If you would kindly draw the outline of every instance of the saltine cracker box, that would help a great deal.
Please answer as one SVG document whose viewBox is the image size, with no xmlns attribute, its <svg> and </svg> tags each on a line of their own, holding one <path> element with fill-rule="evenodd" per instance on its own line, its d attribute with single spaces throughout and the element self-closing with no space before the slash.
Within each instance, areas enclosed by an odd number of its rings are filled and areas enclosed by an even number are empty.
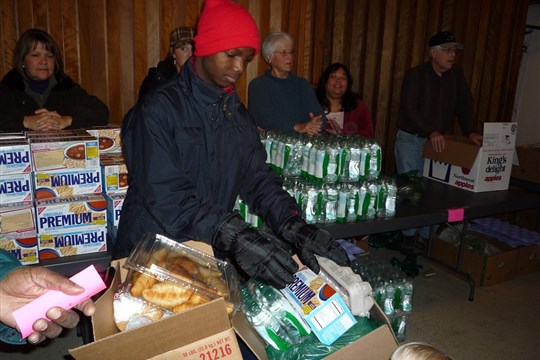
<svg viewBox="0 0 540 360">
<path fill-rule="evenodd" d="M 38 251 L 33 202 L 21 202 L 19 203 L 0 203 L 0 248 L 10 252 L 14 256 L 25 265 L 38 263 Z"/>
<path fill-rule="evenodd" d="M 484 123 L 483 143 L 480 148 L 466 138 L 457 136 L 445 136 L 445 149 L 441 152 L 435 152 L 429 140 L 425 144 L 423 151 L 424 163 L 423 176 L 455 187 L 474 192 L 480 192 L 502 190 L 508 189 L 512 167 L 517 129 L 517 123 L 491 123 Z"/>
</svg>

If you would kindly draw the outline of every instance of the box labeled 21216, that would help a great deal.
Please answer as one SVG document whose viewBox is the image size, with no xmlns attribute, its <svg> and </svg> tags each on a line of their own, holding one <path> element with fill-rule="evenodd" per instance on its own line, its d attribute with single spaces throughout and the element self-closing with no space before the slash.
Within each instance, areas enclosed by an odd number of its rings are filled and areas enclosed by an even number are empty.
<svg viewBox="0 0 540 360">
<path fill-rule="evenodd" d="M 97 359 L 136 360 L 148 359 L 157 360 L 182 359 L 186 360 L 209 359 L 235 360 L 242 358 L 235 334 L 241 337 L 259 360 L 268 360 L 265 349 L 266 345 L 264 341 L 249 323 L 244 313 L 239 311 L 230 320 L 228 316 L 226 304 L 222 298 L 217 299 L 210 302 L 130 331 L 120 332 L 114 321 L 113 299 L 118 285 L 127 277 L 127 270 L 121 267 L 125 259 L 116 262 L 118 270 L 110 287 L 96 302 L 96 311 L 92 318 L 94 342 L 68 351 L 76 360 Z M 352 360 L 358 359 L 358 354 L 369 360 L 387 360 L 398 345 L 387 318 L 379 307 L 375 305 L 371 308 L 370 317 L 384 324 L 354 342 L 329 355 L 326 359 Z M 191 241 L 183 243 L 211 255 L 211 247 L 200 242 Z"/>
<path fill-rule="evenodd" d="M 433 148 L 430 141 L 426 141 L 423 151 L 424 163 L 423 176 L 459 188 L 474 192 L 480 192 L 502 190 L 508 189 L 512 166 L 517 128 L 517 123 L 484 123 L 483 142 L 482 147 L 478 147 L 467 138 L 456 136 L 445 136 L 445 149 L 437 153 Z"/>
</svg>

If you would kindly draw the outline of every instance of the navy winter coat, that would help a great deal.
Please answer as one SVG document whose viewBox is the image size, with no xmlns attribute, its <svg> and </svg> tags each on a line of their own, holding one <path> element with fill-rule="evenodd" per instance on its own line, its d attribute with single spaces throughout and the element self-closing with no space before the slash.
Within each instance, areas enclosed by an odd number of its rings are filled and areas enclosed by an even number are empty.
<svg viewBox="0 0 540 360">
<path fill-rule="evenodd" d="M 113 258 L 120 258 L 128 255 L 145 232 L 158 233 L 180 241 L 193 239 L 211 243 L 214 233 L 227 215 L 231 213 L 238 193 L 251 210 L 261 216 L 275 231 L 291 215 L 298 213 L 299 209 L 294 199 L 283 189 L 281 178 L 266 165 L 266 156 L 255 123 L 235 91 L 231 93 L 205 83 L 195 74 L 191 63 L 187 62 L 176 80 L 142 98 L 126 116 L 122 134 L 123 148 L 129 174 L 129 189 L 123 205 Z"/>
</svg>

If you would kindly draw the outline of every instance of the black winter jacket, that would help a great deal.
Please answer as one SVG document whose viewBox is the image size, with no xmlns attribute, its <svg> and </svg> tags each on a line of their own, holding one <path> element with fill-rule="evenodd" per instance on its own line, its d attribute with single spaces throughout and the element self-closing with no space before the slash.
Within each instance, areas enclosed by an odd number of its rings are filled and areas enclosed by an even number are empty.
<svg viewBox="0 0 540 360">
<path fill-rule="evenodd" d="M 215 232 L 221 223 L 232 210 L 238 193 L 253 212 L 261 216 L 272 229 L 277 230 L 286 219 L 300 211 L 294 199 L 283 189 L 281 178 L 266 165 L 266 156 L 255 123 L 235 91 L 229 94 L 223 90 L 203 82 L 194 72 L 192 64 L 188 61 L 175 81 L 145 96 L 126 115 L 122 132 L 123 149 L 129 172 L 129 187 L 122 209 L 113 258 L 120 258 L 128 255 L 145 232 L 158 233 L 180 241 L 193 239 L 211 243 Z"/>
<path fill-rule="evenodd" d="M 150 92 L 160 86 L 164 84 L 171 79 L 177 74 L 177 69 L 175 65 L 167 58 L 167 59 L 158 63 L 156 67 L 151 67 L 148 71 L 148 73 L 140 87 L 139 92 L 138 98 L 139 100 L 146 94 Z"/>
<path fill-rule="evenodd" d="M 109 112 L 107 107 L 101 100 L 94 96 L 90 95 L 79 85 L 74 82 L 68 75 L 60 79 L 56 79 L 57 83 L 51 91 L 43 107 L 50 111 L 57 111 L 60 115 L 71 116 L 73 120 L 71 125 L 65 129 L 73 129 L 88 128 L 94 126 L 108 125 Z M 31 115 L 40 107 L 34 99 L 25 93 L 25 86 L 23 78 L 17 70 L 11 69 L 4 77 L 0 83 L 0 131 L 13 132 L 24 130 L 23 122 L 24 116 Z"/>
</svg>

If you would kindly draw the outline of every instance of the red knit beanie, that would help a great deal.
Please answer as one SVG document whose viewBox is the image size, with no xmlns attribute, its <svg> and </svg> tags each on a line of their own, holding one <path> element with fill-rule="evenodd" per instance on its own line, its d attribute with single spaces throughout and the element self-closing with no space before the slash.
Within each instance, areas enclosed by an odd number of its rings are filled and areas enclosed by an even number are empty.
<svg viewBox="0 0 540 360">
<path fill-rule="evenodd" d="M 248 47 L 255 49 L 255 56 L 259 51 L 259 38 L 258 29 L 254 19 L 244 8 L 230 0 L 206 0 L 204 8 L 199 18 L 197 28 L 196 35 L 194 39 L 195 45 L 195 50 L 194 55 L 198 57 L 207 56 L 223 51 L 237 48 Z"/>
</svg>

